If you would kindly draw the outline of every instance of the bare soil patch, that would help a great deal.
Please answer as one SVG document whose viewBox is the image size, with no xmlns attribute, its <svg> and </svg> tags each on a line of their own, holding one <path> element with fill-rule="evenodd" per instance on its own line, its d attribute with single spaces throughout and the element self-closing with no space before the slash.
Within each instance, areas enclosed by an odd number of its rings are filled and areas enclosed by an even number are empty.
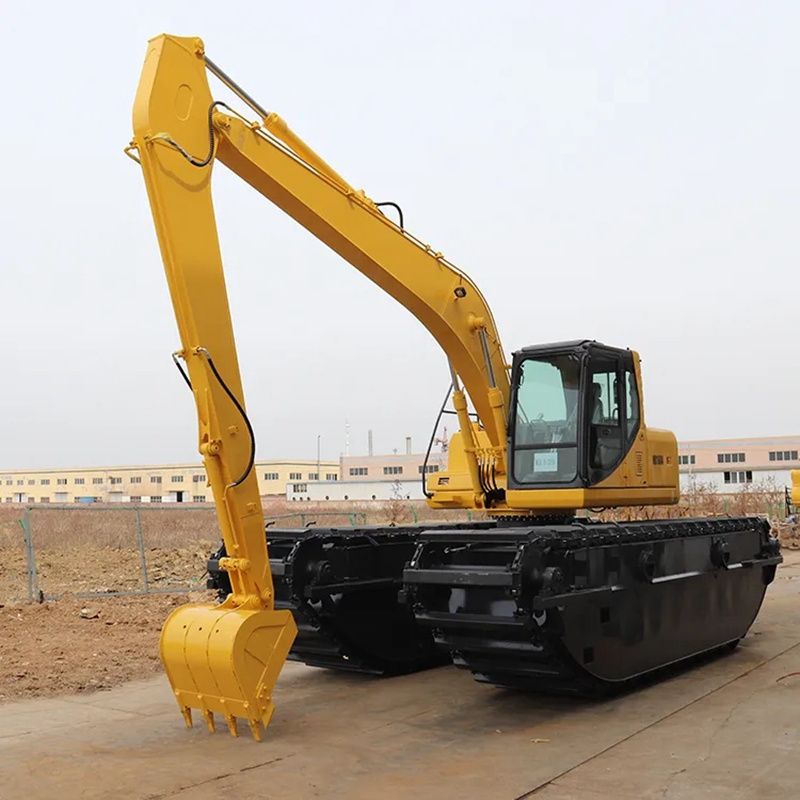
<svg viewBox="0 0 800 800">
<path fill-rule="evenodd" d="M 64 598 L 57 601 L 0 607 L 0 703 L 13 699 L 78 693 L 106 689 L 127 681 L 143 678 L 161 671 L 158 649 L 159 633 L 165 619 L 174 608 L 190 600 L 199 601 L 212 593 L 198 592 L 191 595 L 151 595 L 131 597 L 110 597 L 88 600 Z"/>
</svg>

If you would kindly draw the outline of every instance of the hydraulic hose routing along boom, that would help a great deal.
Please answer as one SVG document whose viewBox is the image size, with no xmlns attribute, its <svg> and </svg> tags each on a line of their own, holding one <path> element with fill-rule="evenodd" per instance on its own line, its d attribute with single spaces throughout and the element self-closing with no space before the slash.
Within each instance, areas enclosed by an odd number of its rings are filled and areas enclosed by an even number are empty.
<svg viewBox="0 0 800 800">
<path fill-rule="evenodd" d="M 224 544 L 212 561 L 212 582 L 223 594 L 222 604 L 183 605 L 164 623 L 161 658 L 187 725 L 199 708 L 211 730 L 219 713 L 235 734 L 237 716 L 246 719 L 257 738 L 273 711 L 271 692 L 286 657 L 321 666 L 383 674 L 411 671 L 451 658 L 482 681 L 542 690 L 596 692 L 683 660 L 735 644 L 752 623 L 780 557 L 768 526 L 760 519 L 680 520 L 601 524 L 575 515 L 581 509 L 668 504 L 679 501 L 677 445 L 673 433 L 646 427 L 639 354 L 586 339 L 525 347 L 506 358 L 491 311 L 475 283 L 441 255 L 384 214 L 381 206 L 353 187 L 298 137 L 276 113 L 267 111 L 206 56 L 202 40 L 161 35 L 150 42 L 134 105 L 134 137 L 126 152 L 141 164 L 178 326 L 198 419 L 200 445 L 221 526 Z M 212 203 L 211 175 L 218 160 L 407 308 L 429 331 L 448 357 L 459 429 L 448 446 L 448 468 L 427 478 L 430 506 L 482 510 L 492 518 L 478 523 L 357 529 L 272 530 L 269 552 L 253 463 L 254 437 L 246 413 Z M 213 98 L 207 78 L 210 71 L 258 117 L 254 121 Z M 665 607 L 671 608 L 669 627 L 659 624 Z M 714 609 L 697 623 L 696 607 Z"/>
</svg>

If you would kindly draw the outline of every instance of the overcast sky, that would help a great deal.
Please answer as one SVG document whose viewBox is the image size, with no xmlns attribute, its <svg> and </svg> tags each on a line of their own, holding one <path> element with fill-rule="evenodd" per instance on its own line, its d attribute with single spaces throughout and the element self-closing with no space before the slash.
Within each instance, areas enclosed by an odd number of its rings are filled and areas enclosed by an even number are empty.
<svg viewBox="0 0 800 800">
<path fill-rule="evenodd" d="M 163 32 L 204 37 L 207 53 L 266 107 L 279 112 L 336 170 L 375 199 L 401 203 L 408 229 L 468 272 L 488 298 L 508 352 L 531 343 L 586 337 L 640 350 L 643 360 L 647 422 L 687 438 L 799 434 L 800 375 L 797 331 L 800 179 L 797 161 L 800 7 L 796 2 L 614 2 L 405 0 L 401 2 L 187 2 L 138 4 L 4 0 L 0 28 L 4 121 L 0 129 L 0 219 L 2 307 L 1 468 L 21 468 L 196 461 L 194 405 L 169 356 L 179 343 L 140 170 L 121 153 L 131 136 L 131 109 L 148 38 Z M 317 435 L 323 435 L 323 458 L 338 458 L 345 446 L 345 419 L 349 417 L 352 454 L 366 453 L 367 429 L 373 429 L 376 452 L 402 451 L 407 434 L 422 451 L 449 378 L 444 354 L 412 315 L 221 166 L 215 173 L 215 199 L 246 397 L 258 438 L 258 458 L 316 457 Z"/>
</svg>

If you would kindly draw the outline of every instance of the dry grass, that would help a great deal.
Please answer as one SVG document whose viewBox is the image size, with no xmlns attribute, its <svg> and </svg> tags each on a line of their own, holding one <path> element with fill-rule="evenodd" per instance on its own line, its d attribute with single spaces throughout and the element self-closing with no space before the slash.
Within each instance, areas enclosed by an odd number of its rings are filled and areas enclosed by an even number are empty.
<svg viewBox="0 0 800 800">
<path fill-rule="evenodd" d="M 700 483 L 696 483 L 688 490 L 681 493 L 681 498 L 678 504 L 667 506 L 650 506 L 610 509 L 598 514 L 602 519 L 626 521 L 641 519 L 667 519 L 684 517 L 729 516 L 765 516 L 775 523 L 784 519 L 785 511 L 784 490 L 771 481 L 743 485 L 734 493 L 722 493 L 713 485 Z"/>
</svg>

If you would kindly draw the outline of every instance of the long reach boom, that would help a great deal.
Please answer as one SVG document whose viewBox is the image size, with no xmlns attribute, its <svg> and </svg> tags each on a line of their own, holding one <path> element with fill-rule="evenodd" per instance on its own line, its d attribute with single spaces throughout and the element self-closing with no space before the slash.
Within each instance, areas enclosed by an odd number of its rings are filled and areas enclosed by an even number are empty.
<svg viewBox="0 0 800 800">
<path fill-rule="evenodd" d="M 134 138 L 126 152 L 141 163 L 183 347 L 176 355 L 185 362 L 198 413 L 199 443 L 217 508 L 228 557 L 220 565 L 231 578 L 232 593 L 219 609 L 184 605 L 168 620 L 162 635 L 161 656 L 187 723 L 191 723 L 190 707 L 200 708 L 211 727 L 214 712 L 222 714 L 234 732 L 236 715 L 247 718 L 255 733 L 272 713 L 271 689 L 296 633 L 289 611 L 275 611 L 262 512 L 255 473 L 253 433 L 247 420 L 212 201 L 211 174 L 217 159 L 319 238 L 413 313 L 433 335 L 448 356 L 470 487 L 455 504 L 482 507 L 488 463 L 495 483 L 505 474 L 506 430 L 510 389 L 507 365 L 492 314 L 479 290 L 464 273 L 386 216 L 363 192 L 354 189 L 293 133 L 278 115 L 267 112 L 206 57 L 202 40 L 161 35 L 150 42 L 134 105 Z M 207 75 L 210 70 L 260 117 L 251 122 L 212 97 Z M 253 653 L 260 639 L 272 656 L 261 671 Z M 460 380 L 469 395 L 481 424 L 472 422 Z M 233 676 L 224 659 L 229 652 L 240 657 Z"/>
</svg>

